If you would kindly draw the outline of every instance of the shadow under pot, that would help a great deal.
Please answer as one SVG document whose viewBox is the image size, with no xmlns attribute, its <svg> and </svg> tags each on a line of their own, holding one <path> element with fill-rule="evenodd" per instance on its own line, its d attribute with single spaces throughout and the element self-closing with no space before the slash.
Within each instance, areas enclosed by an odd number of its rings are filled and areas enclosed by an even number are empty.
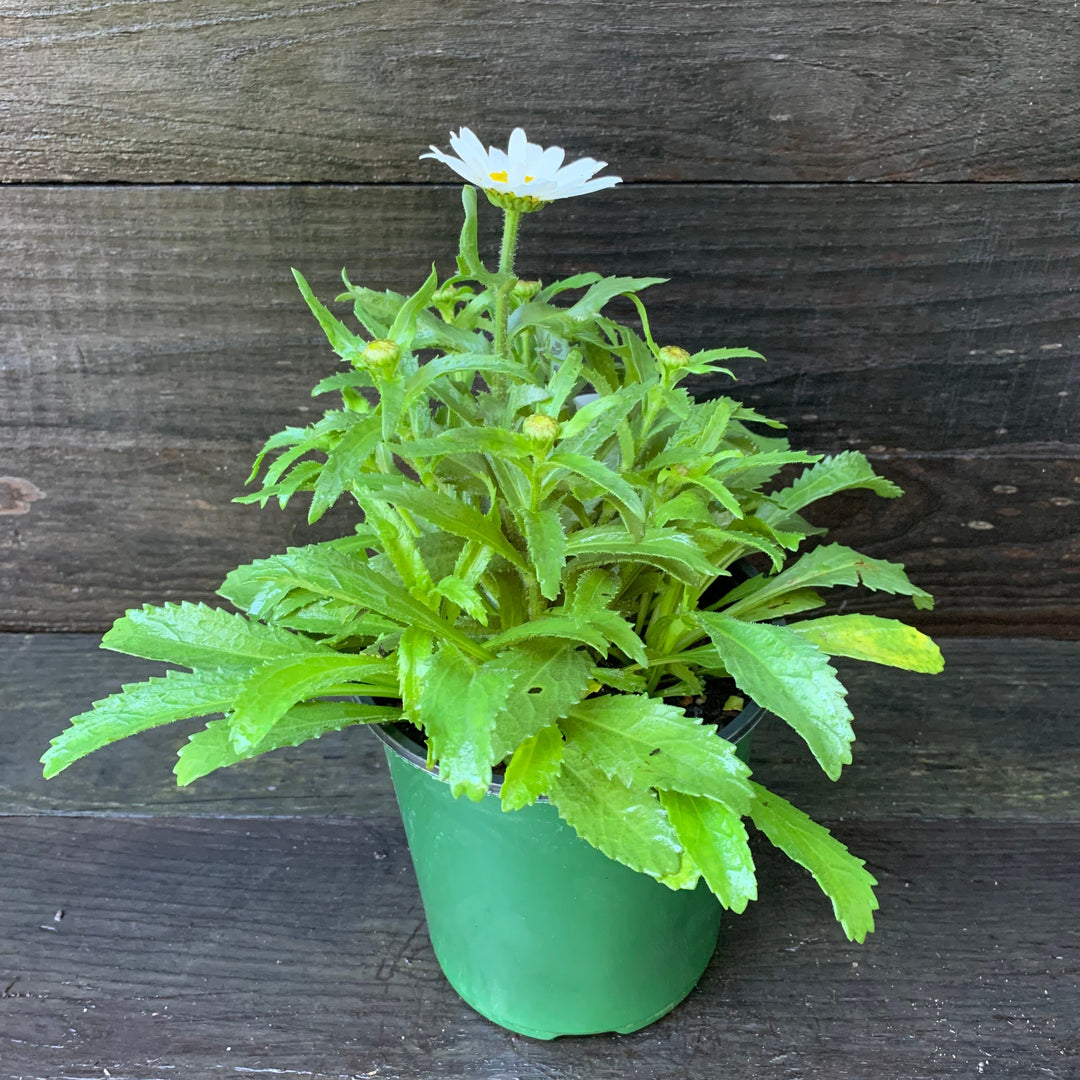
<svg viewBox="0 0 1080 1080">
<path fill-rule="evenodd" d="M 675 891 L 610 859 L 578 837 L 546 799 L 512 813 L 502 811 L 497 782 L 479 803 L 453 797 L 449 787 L 427 768 L 425 751 L 400 724 L 372 728 L 384 744 L 436 956 L 450 984 L 473 1009 L 504 1028 L 535 1038 L 636 1031 L 665 1015 L 690 993 L 707 967 L 717 942 L 722 907 L 702 881 L 696 889 Z M 719 731 L 746 761 L 751 735 L 765 711 L 752 702 Z"/>
</svg>

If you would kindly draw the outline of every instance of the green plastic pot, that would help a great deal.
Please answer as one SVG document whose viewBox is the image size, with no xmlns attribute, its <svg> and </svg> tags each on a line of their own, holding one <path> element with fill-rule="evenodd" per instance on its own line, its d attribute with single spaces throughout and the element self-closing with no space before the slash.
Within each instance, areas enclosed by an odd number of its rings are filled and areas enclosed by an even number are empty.
<svg viewBox="0 0 1080 1080">
<path fill-rule="evenodd" d="M 480 803 L 452 797 L 449 787 L 425 766 L 424 750 L 396 725 L 375 728 L 384 743 L 435 953 L 450 984 L 473 1009 L 502 1027 L 539 1039 L 609 1032 L 629 1033 L 648 1025 L 674 1008 L 695 987 L 715 950 L 722 908 L 703 882 L 697 889 L 674 891 L 611 860 L 578 837 L 545 798 L 519 811 L 503 813 L 496 783 Z M 746 756 L 751 732 L 765 711 L 752 703 L 720 732 Z"/>
</svg>

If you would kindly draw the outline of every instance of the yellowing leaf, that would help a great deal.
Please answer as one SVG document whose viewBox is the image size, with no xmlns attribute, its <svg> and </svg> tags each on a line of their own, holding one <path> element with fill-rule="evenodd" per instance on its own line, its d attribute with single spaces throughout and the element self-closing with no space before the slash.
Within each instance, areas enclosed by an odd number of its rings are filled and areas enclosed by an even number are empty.
<svg viewBox="0 0 1080 1080">
<path fill-rule="evenodd" d="M 940 673 L 944 667 L 944 661 L 938 647 L 931 639 L 914 628 L 898 621 L 870 615 L 852 614 L 825 617 L 793 624 L 790 629 L 817 646 L 823 653 L 873 662 L 924 673 Z"/>
</svg>

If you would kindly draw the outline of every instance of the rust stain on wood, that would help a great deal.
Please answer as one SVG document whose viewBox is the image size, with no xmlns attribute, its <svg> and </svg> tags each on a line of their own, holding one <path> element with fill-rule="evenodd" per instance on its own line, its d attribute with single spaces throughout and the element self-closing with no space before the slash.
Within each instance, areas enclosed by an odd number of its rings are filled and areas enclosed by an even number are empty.
<svg viewBox="0 0 1080 1080">
<path fill-rule="evenodd" d="M 0 476 L 0 515 L 15 515 L 28 513 L 30 509 L 30 503 L 45 497 L 45 493 L 40 490 L 31 482 L 25 479 L 7 476 Z"/>
</svg>

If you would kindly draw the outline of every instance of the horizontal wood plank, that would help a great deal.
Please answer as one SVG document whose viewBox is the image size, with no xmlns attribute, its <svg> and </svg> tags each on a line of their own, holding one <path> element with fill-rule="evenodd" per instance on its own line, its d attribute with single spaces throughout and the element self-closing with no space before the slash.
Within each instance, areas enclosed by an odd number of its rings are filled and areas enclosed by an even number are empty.
<svg viewBox="0 0 1080 1080">
<path fill-rule="evenodd" d="M 1080 318 L 1075 305 L 1080 266 L 1080 202 L 1069 187 L 703 185 L 688 187 L 634 187 L 551 207 L 524 220 L 518 264 L 521 275 L 550 279 L 583 270 L 669 277 L 646 293 L 657 337 L 669 343 L 754 346 L 770 361 L 738 365 L 741 388 L 796 423 L 807 412 L 818 445 L 835 445 L 847 437 L 921 449 L 994 447 L 1075 439 Z M 299 267 L 324 299 L 337 295 L 343 265 L 358 283 L 406 292 L 419 286 L 434 259 L 443 275 L 452 271 L 461 213 L 458 187 L 104 187 L 80 188 L 0 187 L 0 372 L 5 430 L 71 428 L 104 442 L 149 431 L 217 437 L 231 427 L 250 439 L 295 416 L 311 384 L 335 363 L 292 283 L 289 266 Z M 498 212 L 484 204 L 482 246 L 494 258 Z"/>
<path fill-rule="evenodd" d="M 578 1080 L 694 1080 L 732 1074 L 752 1080 L 815 1075 L 852 1080 L 885 1073 L 893 1080 L 923 1080 L 980 1075 L 1070 1077 L 1080 1043 L 1077 999 L 1080 946 L 1065 917 L 1073 906 L 1080 833 L 1076 825 L 900 822 L 845 824 L 836 829 L 880 880 L 878 930 L 862 948 L 846 943 L 809 876 L 760 844 L 756 850 L 762 897 L 741 917 L 726 917 L 718 953 L 697 990 L 666 1019 L 638 1034 L 538 1042 L 502 1031 L 478 1017 L 457 998 L 436 967 L 399 821 L 384 818 L 355 822 L 0 818 L 0 844 L 5 880 L 0 900 L 5 946 L 0 965 L 0 1045 L 5 1075 L 32 1080 L 110 1076 L 117 1080 L 254 1075 L 462 1080 Z"/>
<path fill-rule="evenodd" d="M 638 180 L 1060 180 L 1080 177 L 1071 7 L 1047 1 L 1020 6 L 1001 0 L 871 2 L 663 0 L 628 5 L 620 0 L 539 0 L 523 6 L 471 0 L 449 6 L 428 0 L 375 0 L 297 4 L 268 0 L 256 10 L 238 0 L 207 6 L 188 0 L 45 6 L 17 0 L 2 7 L 0 175 L 4 180 L 243 181 L 391 181 L 442 178 L 441 167 L 416 160 L 429 141 L 445 145 L 448 130 L 470 123 L 486 138 L 499 140 L 522 121 L 533 135 L 609 161 L 626 178 Z"/>
<path fill-rule="evenodd" d="M 838 662 L 856 720 L 855 760 L 834 785 L 813 765 L 806 747 L 783 723 L 771 717 L 755 732 L 753 767 L 760 780 L 818 817 L 833 819 L 951 819 L 1080 821 L 1080 801 L 1076 797 L 1080 751 L 1073 699 L 1080 644 L 1073 641 L 944 640 L 945 672 L 931 677 L 846 660 Z M 251 760 L 177 790 L 171 772 L 177 750 L 201 721 L 166 726 L 102 749 L 46 783 L 37 760 L 70 717 L 121 686 L 160 673 L 164 667 L 98 650 L 95 635 L 57 635 L 0 635 L 0 685 L 4 686 L 5 750 L 0 757 L 0 814 L 37 814 L 391 817 L 396 811 L 380 744 L 359 728 Z"/>
<path fill-rule="evenodd" d="M 764 411 L 788 419 L 795 444 L 818 451 L 863 448 L 916 493 L 889 507 L 843 504 L 854 516 L 838 535 L 927 572 L 943 603 L 927 625 L 966 632 L 1075 633 L 1075 473 L 1080 327 L 1073 294 L 1080 255 L 1080 205 L 1061 187 L 861 187 L 721 186 L 635 189 L 552 209 L 526 222 L 521 271 L 546 277 L 598 266 L 611 273 L 660 272 L 673 280 L 653 291 L 653 319 L 660 339 L 688 344 L 750 344 L 772 357 L 768 365 L 740 365 L 737 392 Z M 257 447 L 268 434 L 317 412 L 306 391 L 336 364 L 293 288 L 287 265 L 300 265 L 323 297 L 335 295 L 340 266 L 371 285 L 407 289 L 418 283 L 433 252 L 447 273 L 458 226 L 457 188 L 0 188 L 0 310 L 7 330 L 0 344 L 0 578 L 6 591 L 0 624 L 9 629 L 101 629 L 130 603 L 209 595 L 232 565 L 347 525 L 347 511 L 308 535 L 299 510 L 283 516 L 230 505 Z M 705 396 L 730 389 L 724 380 L 694 387 Z M 494 244 L 494 212 L 485 217 L 485 245 Z"/>
</svg>

